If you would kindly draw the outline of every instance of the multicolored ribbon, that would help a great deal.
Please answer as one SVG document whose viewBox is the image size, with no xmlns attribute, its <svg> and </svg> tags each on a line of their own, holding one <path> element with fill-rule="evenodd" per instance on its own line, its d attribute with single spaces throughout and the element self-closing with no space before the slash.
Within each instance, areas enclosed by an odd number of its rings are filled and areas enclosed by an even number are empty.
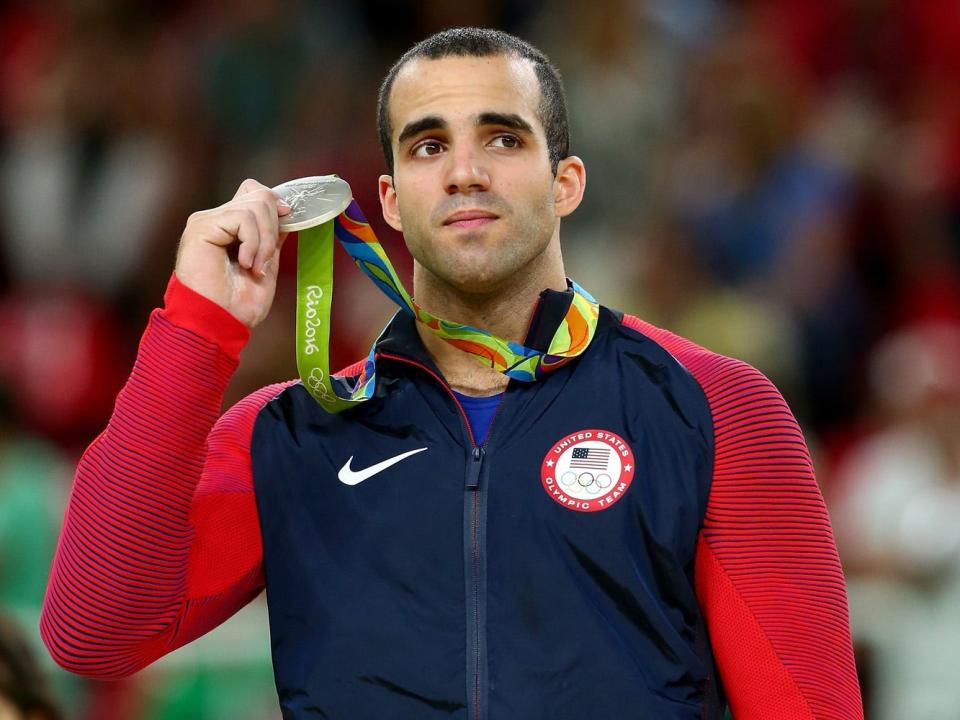
<svg viewBox="0 0 960 720">
<path fill-rule="evenodd" d="M 534 381 L 580 354 L 588 347 L 596 329 L 599 312 L 597 300 L 571 280 L 573 299 L 546 351 L 539 351 L 471 326 L 441 319 L 421 308 L 407 292 L 357 203 L 353 201 L 334 221 L 300 231 L 298 245 L 297 361 L 300 375 L 305 387 L 324 409 L 334 414 L 372 397 L 375 385 L 374 344 L 353 387 L 347 387 L 345 380 L 331 378 L 329 366 L 329 335 L 333 280 L 333 239 L 334 235 L 358 266 L 384 294 L 417 320 L 451 345 L 474 356 L 480 363 L 505 374 L 512 379 L 528 382 Z"/>
</svg>

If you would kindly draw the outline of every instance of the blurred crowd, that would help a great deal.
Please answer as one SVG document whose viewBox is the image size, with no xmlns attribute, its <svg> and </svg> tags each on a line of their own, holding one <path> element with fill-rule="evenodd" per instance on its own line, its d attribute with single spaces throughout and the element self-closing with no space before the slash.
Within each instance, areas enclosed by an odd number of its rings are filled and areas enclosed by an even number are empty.
<svg viewBox="0 0 960 720">
<path fill-rule="evenodd" d="M 960 280 L 960 7 L 956 0 L 605 0 L 601 2 L 486 0 L 461 5 L 434 0 L 188 0 L 131 3 L 120 0 L 19 0 L 0 9 L 0 613 L 14 620 L 39 652 L 36 621 L 73 466 L 85 446 L 105 424 L 150 310 L 160 304 L 187 214 L 225 202 L 246 176 L 271 185 L 302 175 L 336 173 L 346 178 L 402 275 L 411 269 L 400 237 L 379 220 L 375 178 L 385 170 L 374 128 L 376 90 L 384 72 L 406 47 L 432 32 L 453 25 L 495 26 L 521 35 L 547 51 L 566 79 L 574 152 L 587 163 L 586 201 L 561 230 L 568 272 L 603 301 L 757 366 L 779 385 L 807 434 L 848 577 L 853 629 L 869 718 L 960 718 L 960 692 L 951 661 L 960 636 Z M 265 631 L 246 635 L 240 623 L 265 623 L 256 607 L 244 621 L 234 621 L 129 682 L 93 684 L 46 666 L 69 719 L 276 718 Z M 248 346 L 226 402 L 232 403 L 257 386 L 296 375 L 293 345 L 294 242 L 287 244 L 275 309 Z M 332 362 L 340 367 L 362 356 L 392 309 L 341 253 L 337 261 Z"/>
</svg>

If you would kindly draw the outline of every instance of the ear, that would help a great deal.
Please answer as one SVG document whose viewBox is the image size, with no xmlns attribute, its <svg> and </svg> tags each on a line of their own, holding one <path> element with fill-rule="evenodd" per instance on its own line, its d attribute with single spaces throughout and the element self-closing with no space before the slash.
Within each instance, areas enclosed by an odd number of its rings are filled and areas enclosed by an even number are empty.
<svg viewBox="0 0 960 720">
<path fill-rule="evenodd" d="M 378 180 L 379 188 L 379 195 L 384 219 L 390 227 L 402 233 L 403 230 L 399 212 L 397 194 L 394 188 L 393 179 L 391 175 L 381 175 Z"/>
<path fill-rule="evenodd" d="M 557 217 L 565 217 L 571 214 L 581 203 L 585 189 L 586 181 L 586 175 L 584 163 L 579 157 L 571 155 L 559 161 L 554 181 L 554 200 Z"/>
</svg>

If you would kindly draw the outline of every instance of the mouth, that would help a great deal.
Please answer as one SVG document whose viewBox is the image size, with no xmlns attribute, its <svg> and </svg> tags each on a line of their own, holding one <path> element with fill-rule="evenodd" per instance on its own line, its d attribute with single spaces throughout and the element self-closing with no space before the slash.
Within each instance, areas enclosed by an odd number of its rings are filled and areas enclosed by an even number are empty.
<svg viewBox="0 0 960 720">
<path fill-rule="evenodd" d="M 462 229 L 470 229 L 484 226 L 498 219 L 499 216 L 487 211 L 479 210 L 461 210 L 447 217 L 443 222 L 444 226 Z"/>
</svg>

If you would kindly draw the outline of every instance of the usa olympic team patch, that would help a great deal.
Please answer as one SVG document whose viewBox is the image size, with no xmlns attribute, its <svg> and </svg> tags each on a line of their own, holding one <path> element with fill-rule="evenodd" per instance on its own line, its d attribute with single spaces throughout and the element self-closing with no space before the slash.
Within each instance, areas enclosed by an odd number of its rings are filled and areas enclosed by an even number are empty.
<svg viewBox="0 0 960 720">
<path fill-rule="evenodd" d="M 553 500 L 566 508 L 582 512 L 594 512 L 608 508 L 622 498 L 632 483 L 635 471 L 635 460 L 633 452 L 627 443 L 617 434 L 602 429 L 585 429 L 570 434 L 557 441 L 548 451 L 541 465 L 541 478 L 544 489 Z"/>
</svg>

